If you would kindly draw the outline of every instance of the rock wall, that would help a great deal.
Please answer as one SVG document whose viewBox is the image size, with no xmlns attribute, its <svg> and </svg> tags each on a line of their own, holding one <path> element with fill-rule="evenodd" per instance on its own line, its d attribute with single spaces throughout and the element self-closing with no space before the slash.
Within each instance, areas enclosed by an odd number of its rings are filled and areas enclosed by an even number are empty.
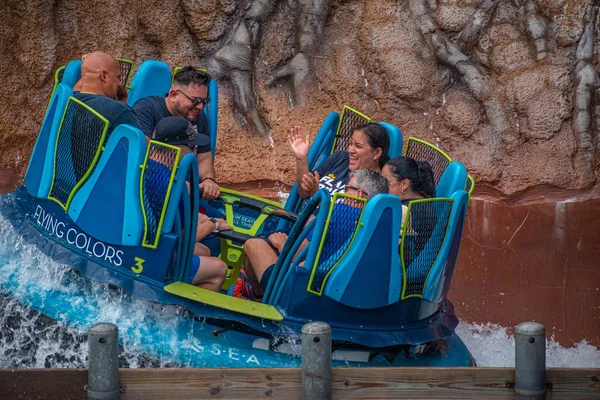
<svg viewBox="0 0 600 400">
<path fill-rule="evenodd" d="M 220 182 L 277 181 L 289 184 L 293 180 L 294 163 L 286 141 L 289 128 L 298 123 L 314 135 L 327 113 L 348 104 L 379 121 L 389 121 L 400 127 L 405 137 L 415 136 L 435 143 L 467 166 L 477 185 L 452 293 L 459 314 L 467 320 L 511 324 L 539 316 L 557 338 L 571 344 L 584 338 L 599 344 L 596 311 L 600 274 L 592 268 L 600 255 L 596 231 L 585 224 L 600 217 L 595 187 L 600 171 L 597 134 L 600 118 L 598 95 L 597 0 L 218 0 L 168 2 L 160 0 L 107 0 L 101 3 L 78 0 L 5 0 L 0 7 L 0 75 L 4 84 L 0 96 L 0 167 L 24 172 L 49 99 L 56 68 L 88 52 L 101 49 L 139 64 L 146 59 L 161 59 L 172 65 L 204 65 L 218 79 L 220 88 L 219 135 L 215 165 Z M 564 199 L 587 197 L 576 205 L 565 205 Z"/>
<path fill-rule="evenodd" d="M 598 64 L 595 3 L 590 0 L 412 0 L 408 1 L 212 0 L 193 2 L 167 2 L 155 0 L 114 0 L 103 2 L 37 0 L 25 2 L 10 0 L 0 6 L 2 56 L 0 70 L 5 89 L 0 95 L 0 166 L 24 170 L 47 104 L 56 67 L 98 48 L 136 61 L 136 68 L 144 59 L 157 58 L 174 65 L 192 64 L 206 66 L 219 78 L 221 99 L 217 169 L 220 180 L 236 182 L 258 179 L 292 181 L 293 166 L 286 140 L 287 129 L 295 123 L 314 133 L 328 112 L 349 104 L 376 119 L 398 124 L 405 136 L 416 136 L 433 142 L 467 165 L 479 185 L 488 185 L 507 195 L 541 184 L 573 189 L 588 188 L 595 184 L 599 175 L 596 96 L 598 80 L 594 67 Z"/>
</svg>

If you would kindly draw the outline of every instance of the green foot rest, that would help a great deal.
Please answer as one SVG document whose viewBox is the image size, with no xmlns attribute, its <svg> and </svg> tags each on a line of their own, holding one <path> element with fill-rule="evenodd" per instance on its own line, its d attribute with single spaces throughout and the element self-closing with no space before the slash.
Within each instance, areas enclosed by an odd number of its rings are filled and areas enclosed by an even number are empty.
<svg viewBox="0 0 600 400">
<path fill-rule="evenodd" d="M 238 298 L 200 288 L 196 286 L 181 282 L 175 282 L 164 287 L 164 291 L 194 301 L 203 303 L 212 306 L 252 316 L 275 321 L 281 321 L 285 318 L 278 312 L 276 308 L 270 305 L 255 302 Z"/>
</svg>

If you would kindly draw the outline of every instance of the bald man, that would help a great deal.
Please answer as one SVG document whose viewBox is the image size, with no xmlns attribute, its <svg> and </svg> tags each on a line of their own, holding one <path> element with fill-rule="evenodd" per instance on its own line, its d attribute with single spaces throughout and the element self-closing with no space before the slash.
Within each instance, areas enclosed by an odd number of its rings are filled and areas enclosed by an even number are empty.
<svg viewBox="0 0 600 400">
<path fill-rule="evenodd" d="M 109 121 L 107 137 L 115 127 L 121 124 L 128 124 L 138 128 L 137 121 L 132 109 L 128 106 L 117 100 L 119 88 L 121 86 L 120 75 L 120 66 L 116 58 L 105 52 L 98 51 L 86 55 L 82 60 L 81 73 L 81 77 L 74 88 L 74 96 L 92 108 Z"/>
<path fill-rule="evenodd" d="M 116 100 L 119 87 L 121 83 L 119 78 L 120 74 L 120 67 L 117 59 L 105 52 L 98 51 L 86 55 L 82 61 L 80 79 L 73 88 L 74 97 L 89 106 L 108 120 L 107 139 L 117 125 L 127 124 L 137 127 L 137 121 L 132 109 L 123 103 Z M 81 143 L 84 143 L 89 134 L 86 125 L 74 124 L 71 131 L 71 140 L 73 149 L 81 148 Z M 85 175 L 87 162 L 79 161 L 77 157 L 88 157 L 79 151 L 73 151 L 74 163 L 74 171 L 78 181 Z"/>
</svg>

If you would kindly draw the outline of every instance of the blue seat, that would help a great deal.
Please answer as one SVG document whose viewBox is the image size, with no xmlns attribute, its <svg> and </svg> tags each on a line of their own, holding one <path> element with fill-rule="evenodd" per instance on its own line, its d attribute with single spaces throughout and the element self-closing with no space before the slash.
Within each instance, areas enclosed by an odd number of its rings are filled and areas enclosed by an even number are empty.
<svg viewBox="0 0 600 400">
<path fill-rule="evenodd" d="M 82 60 L 71 60 L 67 65 L 63 73 L 61 83 L 66 85 L 71 89 L 75 84 L 81 77 L 81 70 Z"/>
<path fill-rule="evenodd" d="M 59 84 L 54 92 L 30 159 L 24 181 L 26 189 L 31 196 L 46 199 L 49 195 L 53 180 L 56 146 L 49 145 L 56 142 L 64 113 L 69 99 L 72 94 L 70 87 L 64 84 Z"/>
<path fill-rule="evenodd" d="M 146 147 L 146 143 L 143 134 L 139 129 L 126 125 L 120 125 L 113 132 L 109 139 L 94 171 L 89 178 L 75 194 L 68 210 L 68 214 L 77 225 L 89 234 L 97 239 L 107 243 L 128 246 L 136 246 L 140 243 L 144 225 L 144 220 L 140 200 L 141 170 L 139 166 L 143 164 Z M 98 220 L 98 215 L 103 215 L 101 224 Z"/>
<path fill-rule="evenodd" d="M 436 197 L 449 197 L 458 190 L 464 190 L 467 180 L 467 171 L 465 166 L 461 163 L 453 160 L 444 171 L 441 176 L 436 186 Z"/>
<path fill-rule="evenodd" d="M 469 198 L 472 193 L 475 185 L 474 180 L 471 176 L 467 174 L 465 169 L 465 176 L 463 180 L 463 169 L 453 166 L 449 174 L 445 174 L 445 170 L 454 164 L 451 157 L 438 147 L 425 141 L 411 137 L 407 140 L 405 155 L 417 161 L 427 161 L 430 165 L 432 169 L 436 186 L 436 197 L 442 197 L 449 196 L 456 190 L 467 190 Z M 437 188 L 443 178 L 442 187 L 438 190 Z"/>
<path fill-rule="evenodd" d="M 169 92 L 171 85 L 171 72 L 169 67 L 165 62 L 154 60 L 147 60 L 142 63 L 135 74 L 130 85 L 131 87 L 128 91 L 128 105 L 132 106 L 141 98 L 153 96 L 164 96 Z"/>
<path fill-rule="evenodd" d="M 463 190 L 456 191 L 450 198 L 419 200 L 412 203 L 408 213 L 412 227 L 402 232 L 402 241 L 399 247 L 401 203 L 396 196 L 382 194 L 374 196 L 358 213 L 351 213 L 348 221 L 338 220 L 339 228 L 333 231 L 329 222 L 334 220 L 335 209 L 347 195 L 337 193 L 332 201 L 325 190 L 320 190 L 310 200 L 294 225 L 274 268 L 262 302 L 277 307 L 291 319 L 322 318 L 338 329 L 351 325 L 375 326 L 382 331 L 400 330 L 417 321 L 426 321 L 439 311 L 449 289 L 458 253 L 466 211 L 468 193 Z M 311 241 L 294 259 L 301 242 L 305 239 L 309 230 L 313 232 Z M 339 243 L 327 237 L 334 232 L 341 236 Z M 316 217 L 304 228 L 307 218 L 316 212 Z"/>
</svg>

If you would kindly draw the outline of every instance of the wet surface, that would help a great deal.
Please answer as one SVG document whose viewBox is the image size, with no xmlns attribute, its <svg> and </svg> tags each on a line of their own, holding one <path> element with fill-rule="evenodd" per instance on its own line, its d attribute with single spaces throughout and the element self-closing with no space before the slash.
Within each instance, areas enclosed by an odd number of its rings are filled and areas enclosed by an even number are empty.
<svg viewBox="0 0 600 400">
<path fill-rule="evenodd" d="M 279 201 L 279 192 L 289 193 L 291 189 L 291 186 L 278 182 L 259 180 L 257 181 L 253 181 L 241 183 L 225 183 L 221 186 L 234 190 L 247 193 L 264 198 L 276 201 Z"/>
<path fill-rule="evenodd" d="M 536 195 L 535 198 L 522 199 L 516 204 L 488 197 L 472 199 L 461 245 L 458 263 L 449 296 L 454 303 L 459 317 L 470 322 L 493 322 L 509 328 L 525 321 L 536 321 L 545 325 L 548 335 L 566 347 L 585 339 L 596 346 L 600 345 L 600 208 L 600 199 L 594 197 L 593 193 L 570 198 L 563 193 L 555 200 L 555 192 L 547 196 Z"/>
<path fill-rule="evenodd" d="M 0 194 L 4 193 L 9 192 L 15 189 L 19 186 L 23 184 L 23 179 L 15 170 L 0 168 Z"/>
</svg>

